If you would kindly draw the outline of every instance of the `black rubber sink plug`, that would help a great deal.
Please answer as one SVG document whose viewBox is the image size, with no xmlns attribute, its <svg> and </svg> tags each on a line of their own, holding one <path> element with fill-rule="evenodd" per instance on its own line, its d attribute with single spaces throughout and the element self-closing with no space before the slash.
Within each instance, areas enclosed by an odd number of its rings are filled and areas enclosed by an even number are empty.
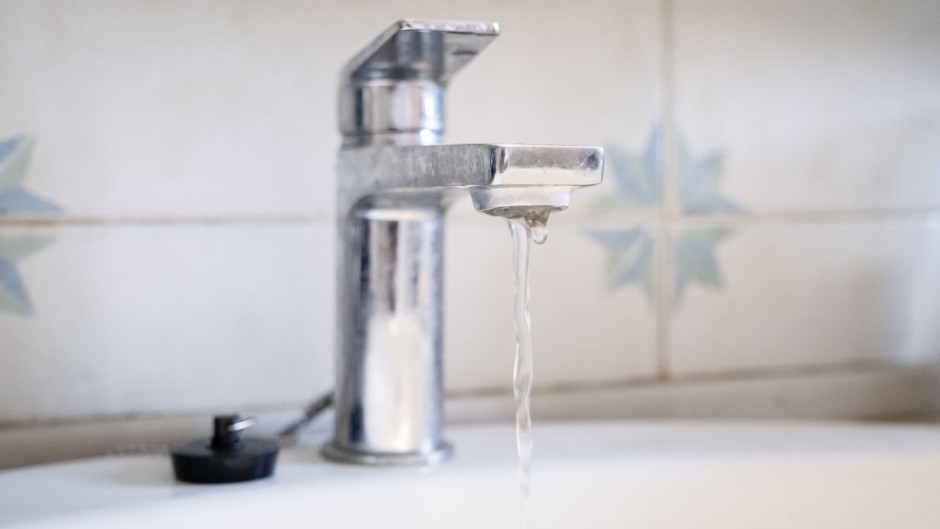
<svg viewBox="0 0 940 529">
<path fill-rule="evenodd" d="M 243 419 L 237 414 L 215 416 L 213 422 L 213 436 L 171 446 L 171 454 L 173 466 L 177 480 L 195 483 L 227 483 L 247 481 L 268 477 L 273 474 L 279 447 L 278 440 L 271 438 L 242 438 L 239 432 L 254 425 L 255 421 L 249 418 Z"/>
</svg>

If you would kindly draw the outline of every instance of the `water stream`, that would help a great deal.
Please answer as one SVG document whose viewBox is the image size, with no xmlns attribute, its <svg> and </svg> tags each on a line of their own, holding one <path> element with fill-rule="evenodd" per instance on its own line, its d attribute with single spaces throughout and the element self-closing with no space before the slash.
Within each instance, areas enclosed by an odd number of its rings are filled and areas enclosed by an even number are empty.
<svg viewBox="0 0 940 529">
<path fill-rule="evenodd" d="M 551 210 L 539 208 L 527 211 L 525 215 L 508 218 L 508 222 L 513 241 L 513 269 L 515 289 L 515 311 L 516 345 L 513 384 L 516 407 L 516 434 L 519 483 L 524 494 L 528 497 L 530 486 L 530 473 L 533 442 L 531 427 L 530 398 L 532 385 L 533 369 L 530 308 L 529 267 L 529 256 L 532 242 L 539 244 L 544 243 L 547 238 L 547 221 Z"/>
</svg>

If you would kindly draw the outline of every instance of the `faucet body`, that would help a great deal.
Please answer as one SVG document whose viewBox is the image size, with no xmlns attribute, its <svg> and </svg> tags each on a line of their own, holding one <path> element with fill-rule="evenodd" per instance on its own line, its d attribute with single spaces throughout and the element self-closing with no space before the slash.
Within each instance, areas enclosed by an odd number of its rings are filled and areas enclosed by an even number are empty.
<svg viewBox="0 0 940 529">
<path fill-rule="evenodd" d="M 445 459 L 452 451 L 443 437 L 443 330 L 444 214 L 454 199 L 468 192 L 479 211 L 510 217 L 530 207 L 564 210 L 575 187 L 600 183 L 604 153 L 597 147 L 562 147 L 478 144 L 444 145 L 444 91 L 449 78 L 498 35 L 498 26 L 488 23 L 400 21 L 357 55 L 344 70 L 340 92 L 340 129 L 345 139 L 338 155 L 337 359 L 334 439 L 324 447 L 324 454 L 332 460 L 370 464 L 431 464 Z"/>
</svg>

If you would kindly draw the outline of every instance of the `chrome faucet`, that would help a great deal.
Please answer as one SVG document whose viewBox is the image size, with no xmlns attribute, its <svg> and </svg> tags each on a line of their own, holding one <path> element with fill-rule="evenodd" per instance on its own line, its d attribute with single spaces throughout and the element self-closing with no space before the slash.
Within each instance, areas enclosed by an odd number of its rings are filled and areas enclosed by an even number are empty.
<svg viewBox="0 0 940 529">
<path fill-rule="evenodd" d="M 337 312 L 338 328 L 334 439 L 324 447 L 324 455 L 332 460 L 369 464 L 431 464 L 445 459 L 453 449 L 443 438 L 443 325 L 444 213 L 455 198 L 469 192 L 476 210 L 508 218 L 567 208 L 573 188 L 601 183 L 604 151 L 597 147 L 575 147 L 478 144 L 441 145 L 444 128 L 444 93 L 450 78 L 499 35 L 496 23 L 403 20 L 393 25 L 350 61 L 343 71 L 339 97 L 339 122 L 344 141 L 338 155 L 338 263 Z"/>
</svg>

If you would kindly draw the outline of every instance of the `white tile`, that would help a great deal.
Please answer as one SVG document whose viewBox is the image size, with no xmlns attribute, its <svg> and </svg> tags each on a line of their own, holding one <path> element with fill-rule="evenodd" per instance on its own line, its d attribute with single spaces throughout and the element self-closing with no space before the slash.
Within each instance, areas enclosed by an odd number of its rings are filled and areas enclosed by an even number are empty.
<svg viewBox="0 0 940 529">
<path fill-rule="evenodd" d="M 332 382 L 333 231 L 329 226 L 305 224 L 229 225 L 95 226 L 65 226 L 45 228 L 3 228 L 0 232 L 0 250 L 24 238 L 43 238 L 48 245 L 15 264 L 34 306 L 32 316 L 12 313 L 0 302 L 0 330 L 3 367 L 0 371 L 0 421 L 22 421 L 68 417 L 221 409 L 300 402 L 327 388 Z"/>
<path fill-rule="evenodd" d="M 534 1 L 495 4 L 482 0 L 453 5 L 428 0 L 386 2 L 359 0 L 339 6 L 332 2 L 266 2 L 209 0 L 204 2 L 125 3 L 113 0 L 91 0 L 80 4 L 49 1 L 10 0 L 0 6 L 0 138 L 28 132 L 37 140 L 29 181 L 31 187 L 75 216 L 170 216 L 308 215 L 328 219 L 334 203 L 334 154 L 339 141 L 335 120 L 338 77 L 342 64 L 396 19 L 408 17 L 498 20 L 503 26 L 503 35 L 452 83 L 449 107 L 449 128 L 452 141 L 484 141 L 604 144 L 640 142 L 655 118 L 656 76 L 658 69 L 658 9 L 655 0 L 598 3 L 587 9 L 581 4 L 556 4 L 550 9 Z"/>
<path fill-rule="evenodd" d="M 690 281 L 684 295 L 672 310 L 668 357 L 672 374 L 682 375 L 834 365 L 855 362 L 930 363 L 940 359 L 940 328 L 935 324 L 940 311 L 940 229 L 925 222 L 899 221 L 786 224 L 779 223 L 726 226 L 725 238 L 711 249 L 711 262 L 704 246 L 683 252 L 677 249 L 679 238 L 705 236 L 715 227 L 678 226 L 673 244 L 678 269 L 697 280 Z M 711 273 L 707 262 L 715 264 Z"/>
<path fill-rule="evenodd" d="M 658 118 L 660 17 L 659 2 L 651 0 L 591 3 L 555 2 L 549 9 L 541 2 L 531 0 L 477 10 L 473 14 L 500 21 L 502 35 L 452 84 L 449 112 L 453 141 L 486 141 L 558 144 L 589 144 L 622 143 L 629 146 L 643 141 L 649 129 Z"/>
<path fill-rule="evenodd" d="M 335 79 L 343 53 L 322 53 L 330 48 L 331 36 L 311 21 L 317 19 L 315 6 L 268 9 L 257 3 L 239 2 L 132 4 L 103 0 L 80 4 L 14 1 L 0 5 L 0 49 L 13 51 L 0 56 L 0 114 L 5 116 L 0 136 L 28 132 L 38 140 L 30 179 L 35 189 L 63 206 L 71 215 L 152 216 L 264 214 L 269 215 L 319 214 L 330 209 L 333 195 L 332 158 L 338 139 L 333 130 Z"/>
<path fill-rule="evenodd" d="M 531 306 L 534 350 L 535 387 L 542 389 L 569 386 L 587 386 L 653 376 L 656 364 L 655 341 L 655 317 L 652 304 L 637 284 L 610 291 L 605 287 L 604 278 L 606 254 L 587 234 L 588 227 L 576 222 L 554 222 L 550 223 L 548 242 L 533 248 L 531 264 Z M 511 387 L 515 341 L 513 311 L 512 253 L 511 240 L 505 221 L 492 218 L 479 222 L 452 222 L 447 231 L 447 280 L 445 360 L 448 389 L 461 392 L 485 389 L 509 392 Z"/>
<path fill-rule="evenodd" d="M 679 0 L 673 5 L 672 62 L 675 124 L 678 135 L 699 162 L 711 153 L 723 154 L 721 193 L 747 210 L 789 210 L 919 208 L 940 206 L 940 70 L 936 67 L 940 50 L 940 4 L 928 0 L 880 1 L 843 0 L 829 1 L 752 2 L 741 0 L 706 2 Z"/>
</svg>

